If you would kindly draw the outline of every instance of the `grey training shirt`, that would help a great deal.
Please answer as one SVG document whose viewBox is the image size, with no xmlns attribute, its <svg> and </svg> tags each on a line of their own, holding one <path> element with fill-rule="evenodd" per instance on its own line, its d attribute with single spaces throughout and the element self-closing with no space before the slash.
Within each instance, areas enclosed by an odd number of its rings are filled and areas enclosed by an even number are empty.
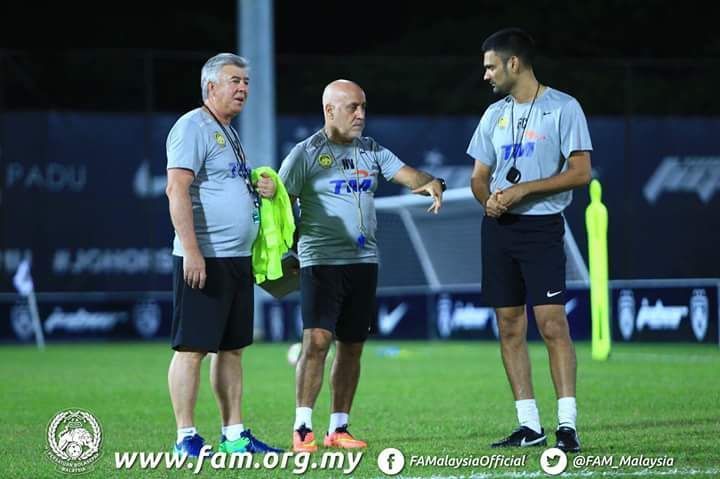
<svg viewBox="0 0 720 479">
<path fill-rule="evenodd" d="M 301 267 L 317 265 L 337 265 L 357 263 L 378 263 L 375 233 L 377 225 L 374 200 L 380 174 L 390 181 L 404 164 L 395 154 L 368 137 L 360 137 L 347 146 L 330 142 L 324 132 L 321 130 L 295 146 L 282 163 L 279 174 L 289 194 L 300 198 L 301 217 L 298 250 Z M 357 241 L 360 231 L 361 217 L 367 239 L 365 246 L 359 247 Z"/>
<path fill-rule="evenodd" d="M 195 232 L 200 249 L 204 257 L 228 257 L 251 256 L 252 245 L 257 235 L 258 225 L 252 221 L 253 200 L 240 173 L 239 164 L 231 145 L 217 122 L 202 108 L 197 108 L 180 117 L 171 130 L 166 140 L 167 168 L 182 168 L 192 170 L 196 176 L 190 187 Z M 184 256 L 184 249 L 176 233 L 173 246 L 173 255 Z M 224 129 L 232 135 L 227 125 Z"/>
<path fill-rule="evenodd" d="M 522 172 L 521 183 L 550 177 L 568 169 L 566 159 L 575 151 L 592 151 L 592 146 L 586 118 L 578 102 L 572 96 L 549 87 L 537 98 L 528 119 L 531 102 L 519 104 L 509 97 L 491 104 L 482 117 L 467 149 L 467 154 L 488 166 L 492 173 L 490 191 L 504 190 L 514 185 L 505 178 L 513 162 L 512 158 L 513 142 L 516 149 L 516 168 Z M 510 213 L 533 215 L 561 213 L 572 201 L 572 190 L 546 196 L 526 199 L 512 207 Z M 522 125 L 526 120 L 527 124 L 521 139 Z"/>
</svg>

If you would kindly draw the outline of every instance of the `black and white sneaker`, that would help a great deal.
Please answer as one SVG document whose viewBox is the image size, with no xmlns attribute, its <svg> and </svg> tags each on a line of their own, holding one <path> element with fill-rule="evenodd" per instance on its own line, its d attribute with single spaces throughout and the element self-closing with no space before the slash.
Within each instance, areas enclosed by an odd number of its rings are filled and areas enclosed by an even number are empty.
<svg viewBox="0 0 720 479">
<path fill-rule="evenodd" d="M 547 443 L 546 436 L 542 427 L 540 433 L 538 433 L 526 426 L 521 426 L 510 434 L 509 436 L 496 442 L 491 444 L 491 448 L 506 447 L 518 447 L 545 446 Z"/>
<path fill-rule="evenodd" d="M 576 430 L 570 427 L 562 426 L 556 432 L 556 447 L 567 453 L 568 452 L 576 453 L 581 451 L 580 442 Z"/>
</svg>

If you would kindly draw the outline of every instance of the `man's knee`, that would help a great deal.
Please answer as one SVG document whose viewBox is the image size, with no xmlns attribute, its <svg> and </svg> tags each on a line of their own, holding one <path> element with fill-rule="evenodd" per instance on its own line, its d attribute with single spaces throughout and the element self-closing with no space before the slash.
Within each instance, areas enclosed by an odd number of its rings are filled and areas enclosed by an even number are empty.
<svg viewBox="0 0 720 479">
<path fill-rule="evenodd" d="M 176 350 L 174 357 L 174 360 L 187 364 L 200 363 L 209 352 L 202 351 Z"/>
<path fill-rule="evenodd" d="M 561 318 L 554 318 L 543 321 L 541 326 L 538 322 L 540 332 L 545 341 L 557 341 L 570 340 L 569 330 L 567 320 L 563 317 Z"/>
<path fill-rule="evenodd" d="M 359 360 L 362 354 L 364 342 L 347 342 L 337 341 L 337 356 L 338 360 Z"/>
<path fill-rule="evenodd" d="M 302 351 L 302 355 L 307 358 L 320 359 L 324 359 L 329 349 L 332 339 L 332 332 L 318 328 L 304 330 Z"/>
<path fill-rule="evenodd" d="M 539 331 L 545 341 L 552 341 L 565 340 L 569 339 L 569 328 L 563 306 L 554 307 L 544 306 L 536 308 L 535 313 Z"/>
<path fill-rule="evenodd" d="M 218 351 L 217 356 L 218 359 L 237 360 L 239 362 L 242 356 L 243 349 L 234 349 L 232 350 L 224 350 Z"/>
<path fill-rule="evenodd" d="M 514 307 L 510 308 L 500 308 L 496 309 L 496 315 L 498 324 L 498 328 L 501 338 L 511 340 L 525 337 L 527 326 L 527 319 L 524 307 Z"/>
</svg>

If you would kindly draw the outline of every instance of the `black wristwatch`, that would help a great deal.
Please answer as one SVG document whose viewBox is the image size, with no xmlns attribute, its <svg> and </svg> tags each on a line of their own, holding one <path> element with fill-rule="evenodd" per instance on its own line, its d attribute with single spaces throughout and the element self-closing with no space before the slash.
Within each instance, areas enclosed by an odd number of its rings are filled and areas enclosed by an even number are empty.
<svg viewBox="0 0 720 479">
<path fill-rule="evenodd" d="M 442 192 L 445 192 L 447 188 L 446 183 L 444 179 L 439 177 L 436 177 L 435 180 L 436 180 L 440 183 Z"/>
</svg>

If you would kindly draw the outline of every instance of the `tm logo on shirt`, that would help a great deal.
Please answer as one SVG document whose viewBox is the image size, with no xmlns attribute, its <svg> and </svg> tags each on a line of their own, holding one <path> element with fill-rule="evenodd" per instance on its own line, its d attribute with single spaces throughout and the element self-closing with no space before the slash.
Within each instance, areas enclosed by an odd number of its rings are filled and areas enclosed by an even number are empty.
<svg viewBox="0 0 720 479">
<path fill-rule="evenodd" d="M 231 178 L 235 178 L 239 176 L 242 176 L 242 171 L 238 162 L 232 162 L 228 164 L 230 176 Z"/>
<path fill-rule="evenodd" d="M 501 146 L 502 160 L 508 160 L 512 158 L 513 150 L 513 146 L 515 149 L 516 158 L 529 157 L 533 154 L 535 147 L 535 142 L 528 142 L 523 144 L 521 143 L 506 145 Z"/>
<path fill-rule="evenodd" d="M 342 194 L 356 192 L 366 192 L 372 189 L 372 178 L 369 177 L 369 173 L 364 170 L 357 170 L 357 178 L 333 180 L 329 181 L 334 194 Z"/>
<path fill-rule="evenodd" d="M 330 180 L 331 185 L 334 185 L 334 194 L 341 194 L 361 191 L 362 192 L 366 192 L 370 190 L 372 186 L 372 179 L 368 178 L 361 180 L 359 185 L 357 179 L 343 180 Z"/>
</svg>

